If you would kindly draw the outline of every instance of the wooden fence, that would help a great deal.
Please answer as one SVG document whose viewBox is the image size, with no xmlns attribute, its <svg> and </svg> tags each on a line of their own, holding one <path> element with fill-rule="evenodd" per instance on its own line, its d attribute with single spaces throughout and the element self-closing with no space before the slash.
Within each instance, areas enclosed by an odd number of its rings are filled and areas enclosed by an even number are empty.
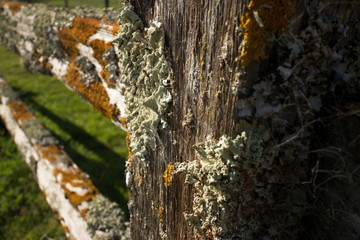
<svg viewBox="0 0 360 240">
<path fill-rule="evenodd" d="M 0 43 L 21 55 L 27 67 L 56 77 L 119 127 L 128 132 L 129 157 L 127 162 L 126 181 L 131 193 L 129 204 L 131 234 L 133 239 L 160 240 L 199 239 L 355 239 L 360 237 L 359 182 L 359 104 L 360 4 L 356 1 L 314 0 L 250 0 L 209 1 L 189 0 L 143 0 L 133 1 L 134 7 L 124 0 L 124 7 L 117 11 L 86 8 L 67 9 L 34 4 L 2 2 L 0 10 Z M 64 196 L 77 191 L 63 181 L 70 172 L 86 185 L 86 192 L 97 192 L 73 163 L 61 168 L 47 158 L 47 145 L 26 145 L 26 154 L 33 155 L 41 169 L 60 169 L 47 176 Z M 31 122 L 32 114 L 18 115 L 14 109 L 26 107 L 4 94 L 1 107 L 5 120 L 16 129 L 22 128 L 20 136 L 26 134 L 21 118 Z M 60 202 L 73 209 L 84 229 L 88 218 L 84 218 L 82 201 L 72 204 L 69 198 Z M 89 205 L 98 198 L 89 193 Z M 100 239 L 105 233 L 94 230 Z M 81 234 L 92 235 L 84 230 Z M 21 144 L 30 142 L 22 139 Z"/>
</svg>

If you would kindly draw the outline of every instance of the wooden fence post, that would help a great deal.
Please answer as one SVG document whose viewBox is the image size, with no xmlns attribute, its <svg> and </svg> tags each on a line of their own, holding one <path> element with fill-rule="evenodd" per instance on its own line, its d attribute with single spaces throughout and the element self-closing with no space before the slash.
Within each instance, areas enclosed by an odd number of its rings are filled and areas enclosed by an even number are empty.
<svg viewBox="0 0 360 240">
<path fill-rule="evenodd" d="M 127 4 L 119 11 L 119 25 L 107 22 L 90 11 L 61 13 L 56 9 L 45 9 L 57 14 L 41 16 L 45 11 L 36 5 L 17 7 L 4 3 L 0 16 L 0 43 L 19 52 L 31 68 L 53 74 L 86 99 L 117 125 L 128 131 L 129 157 L 127 164 L 127 183 L 131 193 L 130 207 L 132 239 L 317 239 L 321 236 L 327 239 L 355 238 L 359 236 L 360 209 L 355 204 L 359 198 L 358 150 L 359 146 L 359 85 L 360 68 L 358 64 L 360 32 L 359 19 L 360 5 L 355 1 L 315 0 L 250 0 L 209 1 L 203 0 L 143 0 L 133 1 L 134 7 Z M 34 19 L 32 31 L 27 31 L 23 22 L 27 18 Z"/>
</svg>

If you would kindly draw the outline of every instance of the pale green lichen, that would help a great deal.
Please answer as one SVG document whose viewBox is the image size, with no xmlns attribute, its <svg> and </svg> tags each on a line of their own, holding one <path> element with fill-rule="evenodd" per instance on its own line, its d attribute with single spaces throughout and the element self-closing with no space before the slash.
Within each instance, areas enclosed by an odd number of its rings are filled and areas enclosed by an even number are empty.
<svg viewBox="0 0 360 240">
<path fill-rule="evenodd" d="M 34 45 L 35 43 L 36 48 L 41 49 L 45 56 L 54 56 L 57 58 L 63 58 L 64 56 L 59 38 L 55 29 L 67 28 L 71 28 L 75 17 L 80 18 L 88 18 L 101 19 L 104 21 L 116 22 L 115 11 L 108 11 L 99 8 L 79 7 L 73 8 L 55 7 L 42 4 L 30 4 L 22 8 L 23 13 L 30 16 L 31 15 L 35 16 L 32 30 L 35 34 Z"/>
<path fill-rule="evenodd" d="M 0 44 L 4 46 L 8 49 L 13 51 L 17 51 L 16 48 L 15 44 L 18 40 L 19 42 L 20 37 L 16 30 L 16 23 L 15 21 L 11 19 L 5 13 L 5 8 L 0 6 Z"/>
<path fill-rule="evenodd" d="M 43 126 L 39 120 L 35 119 L 29 119 L 23 122 L 22 121 L 21 127 L 24 131 L 28 138 L 30 139 L 33 144 L 39 144 L 40 146 L 55 145 L 59 144 L 59 141 L 52 135 L 50 131 Z"/>
<path fill-rule="evenodd" d="M 164 40 L 164 33 L 162 24 L 156 21 L 150 22 L 149 28 L 144 28 L 142 21 L 130 7 L 126 7 L 121 11 L 119 24 L 121 29 L 117 37 L 118 48 L 117 53 L 119 57 L 119 63 L 121 74 L 120 82 L 125 85 L 125 90 L 124 94 L 126 103 L 127 126 L 130 133 L 131 133 L 130 146 L 132 152 L 143 159 L 149 148 L 154 150 L 156 146 L 157 129 L 160 124 L 165 127 L 165 121 L 162 117 L 166 110 L 168 104 L 171 100 L 171 96 L 169 90 L 170 67 L 165 57 Z"/>
<path fill-rule="evenodd" d="M 217 141 L 213 140 L 206 141 L 203 145 L 194 146 L 198 156 L 196 161 L 176 163 L 175 168 L 176 173 L 186 172 L 186 183 L 193 184 L 195 191 L 193 202 L 193 211 L 185 214 L 185 218 L 194 226 L 195 236 L 200 239 L 230 239 L 234 237 L 241 237 L 241 239 L 256 239 L 260 237 L 273 237 L 265 233 L 269 228 L 278 231 L 281 227 L 265 214 L 260 218 L 262 211 L 269 211 L 269 207 L 276 201 L 271 190 L 272 185 L 279 184 L 278 174 L 272 171 L 279 152 L 274 148 L 268 131 L 264 128 L 256 129 L 243 122 L 242 133 L 234 138 L 223 136 Z"/>
<path fill-rule="evenodd" d="M 86 218 L 89 228 L 88 228 L 94 240 L 130 240 L 130 233 L 129 222 L 125 222 L 125 214 L 116 203 L 110 201 L 102 195 L 97 195 L 89 204 L 88 210 L 86 214 Z"/>
<path fill-rule="evenodd" d="M 360 5 L 349 2 L 343 3 L 344 8 L 348 8 L 349 14 L 347 18 L 332 11 L 336 6 L 326 1 L 306 1 L 305 7 L 308 15 L 304 20 L 309 22 L 297 33 L 285 31 L 275 39 L 271 65 L 265 74 L 260 74 L 252 88 L 252 92 L 238 100 L 238 116 L 243 120 L 268 126 L 279 153 L 273 171 L 280 173 L 286 184 L 291 201 L 280 199 L 272 207 L 277 208 L 282 204 L 290 202 L 288 215 L 295 219 L 301 217 L 304 223 L 290 228 L 268 228 L 276 231 L 279 235 L 269 239 L 359 239 L 358 220 L 353 219 L 360 216 L 358 208 L 354 208 L 351 202 L 358 202 L 358 190 L 359 176 L 355 171 L 359 166 L 358 159 L 347 152 L 355 145 L 357 133 L 350 142 L 342 136 L 341 131 L 336 131 L 334 125 L 346 125 L 340 120 L 346 118 L 347 122 L 356 121 L 353 113 L 358 112 L 358 107 L 350 109 L 346 107 L 359 102 L 360 80 L 359 54 L 360 26 L 357 13 Z M 353 122 L 352 132 L 358 130 Z M 253 199 L 254 203 L 258 201 L 257 197 Z M 261 239 L 261 236 L 252 239 Z"/>
<path fill-rule="evenodd" d="M 29 119 L 23 119 L 21 122 L 20 126 L 23 130 L 27 136 L 32 142 L 34 144 L 39 144 L 40 146 L 55 145 L 59 143 L 57 139 L 53 136 L 49 130 L 45 128 L 44 127 L 38 119 L 31 118 Z M 3 83 L 0 87 L 0 95 L 6 97 L 7 99 L 7 103 L 10 104 L 8 103 L 22 104 L 22 103 L 17 92 L 12 89 L 10 85 Z"/>
<path fill-rule="evenodd" d="M 65 60 L 66 56 L 58 35 L 58 30 L 72 27 L 74 18 L 91 18 L 108 22 L 116 22 L 117 18 L 117 12 L 110 9 L 104 9 L 84 7 L 68 8 L 58 7 L 42 4 L 29 4 L 23 6 L 19 12 L 14 16 L 9 15 L 10 13 L 5 11 L 4 7 L 0 7 L 0 43 L 9 49 L 16 52 L 21 50 L 21 54 L 24 60 L 24 64 L 27 68 L 37 72 L 50 74 L 47 64 L 39 64 L 39 59 L 41 56 L 41 62 L 46 63 L 48 59 L 55 58 Z M 26 19 L 26 25 L 20 21 Z M 20 44 L 22 49 L 18 49 Z"/>
<path fill-rule="evenodd" d="M 1 81 L 0 83 L 0 96 L 2 96 L 6 97 L 8 102 L 14 102 L 18 100 L 19 100 L 19 94 L 12 89 L 11 86 L 6 83 Z M 2 76 L 0 74 L 0 81 L 2 78 Z"/>
</svg>

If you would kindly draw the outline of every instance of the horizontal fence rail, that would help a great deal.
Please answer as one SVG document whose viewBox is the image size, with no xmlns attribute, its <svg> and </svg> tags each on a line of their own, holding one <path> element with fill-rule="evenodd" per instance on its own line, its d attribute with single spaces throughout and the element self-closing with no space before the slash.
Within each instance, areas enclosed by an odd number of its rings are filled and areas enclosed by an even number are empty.
<svg viewBox="0 0 360 240">
<path fill-rule="evenodd" d="M 4 122 L 6 127 L 11 134 L 18 148 L 25 158 L 25 161 L 32 171 L 37 181 L 40 188 L 45 195 L 48 203 L 52 209 L 57 215 L 69 239 L 130 239 L 129 234 L 129 223 L 125 221 L 124 213 L 116 203 L 110 201 L 101 194 L 93 184 L 88 175 L 84 172 L 74 163 L 63 149 L 59 142 L 41 123 L 31 112 L 7 83 L 5 80 L 0 77 L 0 117 Z"/>
<path fill-rule="evenodd" d="M 52 75 L 63 82 L 70 89 L 78 94 L 87 101 L 98 111 L 107 117 L 118 126 L 125 130 L 125 112 L 124 85 L 117 81 L 121 72 L 118 66 L 118 59 L 113 42 L 120 28 L 117 22 L 118 12 L 113 10 L 78 7 L 73 9 L 37 4 L 31 4 L 15 2 L 1 2 L 0 7 L 0 43 L 9 49 L 19 53 L 23 59 L 26 66 L 32 70 Z"/>
</svg>

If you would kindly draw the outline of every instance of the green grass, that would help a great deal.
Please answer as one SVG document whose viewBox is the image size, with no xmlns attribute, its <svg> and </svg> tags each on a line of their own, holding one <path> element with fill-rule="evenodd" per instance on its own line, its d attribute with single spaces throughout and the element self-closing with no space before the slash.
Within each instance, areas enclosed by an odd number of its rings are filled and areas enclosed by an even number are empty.
<svg viewBox="0 0 360 240">
<path fill-rule="evenodd" d="M 19 92 L 22 99 L 53 134 L 58 137 L 65 150 L 81 169 L 88 173 L 100 192 L 112 200 L 118 202 L 124 211 L 127 212 L 128 192 L 125 185 L 124 171 L 127 154 L 127 149 L 125 141 L 125 133 L 100 114 L 94 111 L 91 106 L 70 91 L 59 81 L 51 77 L 28 72 L 22 67 L 21 58 L 0 46 L 0 74 Z M 23 158 L 16 150 L 16 146 L 6 132 L 0 120 L 0 239 L 15 240 L 23 240 L 54 239 L 59 240 L 66 239 L 51 210 L 45 200 Z M 86 5 L 94 7 L 104 7 L 104 0 L 68 0 L 70 7 L 78 5 Z M 63 7 L 64 0 L 38 0 L 33 2 L 40 2 Z M 110 0 L 110 6 L 116 8 L 120 7 L 119 0 Z"/>
<path fill-rule="evenodd" d="M 0 239 L 19 240 L 31 240 L 50 239 L 65 240 L 66 238 L 62 230 L 58 224 L 54 216 L 43 195 L 39 189 L 29 169 L 25 163 L 22 155 L 17 151 L 16 147 L 11 138 L 7 133 L 1 121 L 0 122 Z"/>
<path fill-rule="evenodd" d="M 105 1 L 103 0 L 68 0 L 68 3 L 69 7 L 82 6 L 88 6 L 92 7 L 101 8 L 105 7 Z M 42 3 L 57 6 L 64 6 L 64 0 L 33 0 L 27 2 L 38 3 Z M 120 8 L 121 5 L 120 0 L 109 0 L 109 6 L 115 8 Z"/>
<path fill-rule="evenodd" d="M 126 134 L 107 119 L 99 113 L 95 112 L 89 104 L 84 101 L 78 96 L 66 88 L 65 85 L 55 78 L 39 74 L 30 73 L 22 67 L 21 60 L 18 56 L 5 50 L 3 47 L 0 47 L 0 72 L 9 83 L 19 92 L 22 99 L 33 111 L 34 113 L 45 126 L 57 136 L 65 148 L 65 150 L 81 169 L 90 174 L 92 181 L 104 195 L 117 202 L 126 210 L 126 204 L 128 197 L 128 193 L 125 184 L 124 170 L 127 153 L 127 149 L 125 139 Z"/>
</svg>

